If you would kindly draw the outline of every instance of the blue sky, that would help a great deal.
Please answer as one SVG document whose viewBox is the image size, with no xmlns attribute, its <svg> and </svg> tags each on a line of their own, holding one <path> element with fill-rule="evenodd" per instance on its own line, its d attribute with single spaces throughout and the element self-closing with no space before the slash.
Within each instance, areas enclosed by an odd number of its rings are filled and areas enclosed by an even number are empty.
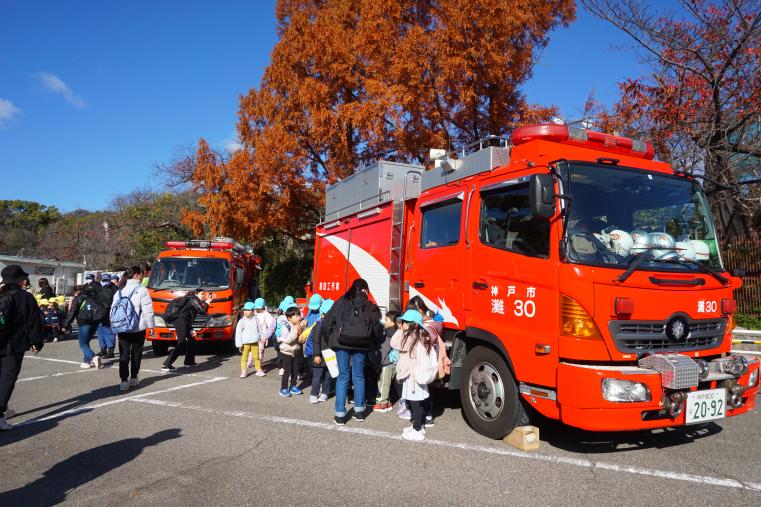
<svg viewBox="0 0 761 507">
<path fill-rule="evenodd" d="M 62 210 L 107 208 L 114 196 L 147 186 L 158 186 L 154 165 L 171 160 L 182 146 L 192 145 L 202 136 L 221 150 L 234 137 L 238 97 L 259 82 L 275 41 L 274 1 L 181 1 L 177 0 L 113 2 L 2 0 L 0 8 L 0 199 L 27 199 L 58 206 Z M 578 118 L 587 95 L 594 89 L 598 99 L 609 104 L 617 98 L 617 82 L 641 72 L 634 51 L 612 49 L 629 42 L 624 35 L 583 11 L 569 28 L 556 30 L 524 90 L 531 103 L 556 104 L 566 118 Z"/>
</svg>

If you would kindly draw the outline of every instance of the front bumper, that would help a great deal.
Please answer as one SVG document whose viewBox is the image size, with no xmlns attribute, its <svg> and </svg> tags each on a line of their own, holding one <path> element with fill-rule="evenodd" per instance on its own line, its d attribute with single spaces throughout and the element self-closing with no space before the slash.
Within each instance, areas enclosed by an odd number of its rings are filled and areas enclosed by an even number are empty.
<svg viewBox="0 0 761 507">
<path fill-rule="evenodd" d="M 201 328 L 194 328 L 196 335 L 196 340 L 205 342 L 214 341 L 218 341 L 233 340 L 233 329 L 231 325 L 227 327 Z M 175 341 L 177 340 L 175 328 L 161 327 L 163 328 L 156 327 L 154 336 L 149 336 L 148 339 L 152 341 Z"/>
<path fill-rule="evenodd" d="M 558 368 L 557 403 L 559 419 L 566 424 L 583 429 L 597 431 L 616 431 L 637 430 L 685 425 L 686 414 L 683 412 L 675 417 L 670 416 L 664 405 L 668 392 L 674 392 L 663 389 L 661 374 L 655 371 L 634 366 L 610 366 L 561 363 Z M 651 394 L 651 400 L 644 402 L 614 402 L 603 399 L 601 386 L 603 378 L 615 378 L 646 384 Z M 741 395 L 743 403 L 738 409 L 727 406 L 726 417 L 732 417 L 750 411 L 755 405 L 755 398 L 759 388 L 758 383 L 755 387 L 745 390 Z M 709 380 L 700 382 L 698 386 L 683 390 L 684 392 L 719 388 L 723 387 L 722 380 Z M 737 379 L 741 385 L 747 386 L 751 373 L 759 368 L 759 358 L 749 359 L 748 371 Z"/>
</svg>

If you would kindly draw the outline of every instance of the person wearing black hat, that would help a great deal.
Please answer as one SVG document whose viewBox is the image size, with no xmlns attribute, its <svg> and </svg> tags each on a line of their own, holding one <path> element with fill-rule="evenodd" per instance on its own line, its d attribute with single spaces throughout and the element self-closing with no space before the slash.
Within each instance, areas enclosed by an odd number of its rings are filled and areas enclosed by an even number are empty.
<svg viewBox="0 0 761 507">
<path fill-rule="evenodd" d="M 2 286 L 0 290 L 0 430 L 9 430 L 13 426 L 5 419 L 11 415 L 8 410 L 8 402 L 14 390 L 25 352 L 30 349 L 36 353 L 43 348 L 43 331 L 39 308 L 34 296 L 21 288 L 29 276 L 19 265 L 9 265 L 0 272 Z"/>
</svg>

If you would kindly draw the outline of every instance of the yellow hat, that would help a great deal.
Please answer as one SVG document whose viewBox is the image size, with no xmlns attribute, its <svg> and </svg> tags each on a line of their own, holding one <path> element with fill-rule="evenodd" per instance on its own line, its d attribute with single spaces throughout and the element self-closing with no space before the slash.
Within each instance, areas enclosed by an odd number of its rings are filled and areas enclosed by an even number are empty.
<svg viewBox="0 0 761 507">
<path fill-rule="evenodd" d="M 41 306 L 45 306 L 48 305 L 48 300 L 46 299 L 40 299 L 39 301 L 39 305 Z"/>
</svg>

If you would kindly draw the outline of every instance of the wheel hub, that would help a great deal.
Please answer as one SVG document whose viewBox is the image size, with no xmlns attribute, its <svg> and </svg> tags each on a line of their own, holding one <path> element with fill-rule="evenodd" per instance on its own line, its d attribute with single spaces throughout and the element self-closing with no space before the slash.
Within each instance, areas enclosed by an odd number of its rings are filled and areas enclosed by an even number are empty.
<svg viewBox="0 0 761 507">
<path fill-rule="evenodd" d="M 469 383 L 470 401 L 472 405 L 479 417 L 487 421 L 495 420 L 501 413 L 503 408 L 504 394 L 504 384 L 498 372 L 494 366 L 487 363 L 478 363 L 471 371 L 469 378 Z"/>
</svg>

